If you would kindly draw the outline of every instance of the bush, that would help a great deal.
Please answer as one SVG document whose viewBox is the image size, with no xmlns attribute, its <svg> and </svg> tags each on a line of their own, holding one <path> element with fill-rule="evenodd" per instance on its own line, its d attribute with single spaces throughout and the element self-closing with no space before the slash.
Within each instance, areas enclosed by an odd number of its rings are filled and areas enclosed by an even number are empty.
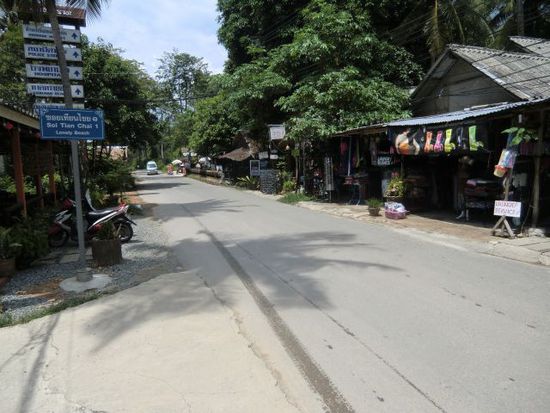
<svg viewBox="0 0 550 413">
<path fill-rule="evenodd" d="M 236 184 L 238 187 L 245 188 L 251 190 L 257 190 L 261 187 L 260 186 L 259 178 L 255 177 L 245 176 L 247 177 L 242 177 L 238 178 Z"/>
<path fill-rule="evenodd" d="M 28 266 L 35 260 L 48 254 L 49 250 L 47 232 L 49 223 L 42 214 L 35 217 L 23 219 L 12 227 L 11 232 L 12 241 L 22 246 L 17 250 L 16 259 L 16 263 L 19 268 L 23 268 Z"/>
<path fill-rule="evenodd" d="M 388 196 L 393 197 L 403 197 L 405 194 L 405 184 L 402 178 L 401 178 L 397 176 L 392 178 L 391 179 L 386 189 L 385 196 L 388 197 Z"/>
<path fill-rule="evenodd" d="M 96 171 L 92 171 L 87 185 L 97 191 L 103 191 L 112 196 L 116 193 L 122 194 L 124 192 L 132 189 L 135 185 L 135 180 L 132 174 L 133 169 L 130 164 L 122 160 L 102 159 L 96 166 Z"/>
<path fill-rule="evenodd" d="M 289 193 L 279 199 L 280 202 L 288 204 L 295 204 L 299 202 L 304 202 L 314 200 L 312 198 L 304 194 L 298 193 Z"/>
<path fill-rule="evenodd" d="M 296 189 L 296 182 L 295 184 L 294 180 L 286 180 L 285 182 L 284 180 L 282 187 L 282 191 L 283 193 L 287 193 L 294 192 Z"/>
</svg>

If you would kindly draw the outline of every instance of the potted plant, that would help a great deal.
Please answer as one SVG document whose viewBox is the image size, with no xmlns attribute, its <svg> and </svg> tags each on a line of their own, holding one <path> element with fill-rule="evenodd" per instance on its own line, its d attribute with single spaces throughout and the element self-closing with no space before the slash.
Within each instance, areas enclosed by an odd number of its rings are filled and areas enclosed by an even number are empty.
<svg viewBox="0 0 550 413">
<path fill-rule="evenodd" d="M 100 267 L 109 266 L 119 264 L 122 260 L 121 244 L 118 232 L 112 222 L 103 223 L 95 238 L 91 243 L 92 249 L 92 256 L 96 263 Z"/>
<path fill-rule="evenodd" d="M 18 250 L 21 245 L 14 242 L 11 235 L 11 229 L 0 227 L 0 287 L 7 283 L 11 277 L 16 273 L 16 264 L 15 260 Z"/>
<path fill-rule="evenodd" d="M 379 216 L 380 214 L 380 209 L 384 202 L 376 198 L 371 198 L 367 200 L 367 204 L 369 213 L 369 215 L 374 216 Z"/>
<path fill-rule="evenodd" d="M 402 178 L 395 176 L 390 181 L 388 185 L 384 194 L 385 197 L 388 202 L 398 202 L 402 204 L 405 193 L 405 184 Z"/>
</svg>

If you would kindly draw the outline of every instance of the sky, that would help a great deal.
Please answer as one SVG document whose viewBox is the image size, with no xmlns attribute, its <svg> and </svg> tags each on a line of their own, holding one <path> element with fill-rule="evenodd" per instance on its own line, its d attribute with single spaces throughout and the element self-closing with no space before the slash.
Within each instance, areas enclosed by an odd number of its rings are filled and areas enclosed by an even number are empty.
<svg viewBox="0 0 550 413">
<path fill-rule="evenodd" d="M 217 18 L 216 0 L 111 0 L 99 18 L 87 21 L 87 26 L 81 29 L 94 43 L 99 37 L 116 47 L 124 50 L 123 56 L 142 63 L 149 74 L 154 75 L 164 52 L 170 52 L 174 49 L 202 58 L 207 62 L 211 72 L 218 73 L 222 71 L 227 54 L 224 48 L 218 43 L 217 36 L 218 23 Z"/>
</svg>

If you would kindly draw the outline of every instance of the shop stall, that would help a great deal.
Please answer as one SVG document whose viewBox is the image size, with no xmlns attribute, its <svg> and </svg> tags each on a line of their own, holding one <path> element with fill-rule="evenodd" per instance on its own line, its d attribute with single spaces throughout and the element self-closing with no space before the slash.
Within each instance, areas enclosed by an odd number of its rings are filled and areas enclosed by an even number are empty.
<svg viewBox="0 0 550 413">
<path fill-rule="evenodd" d="M 334 136 L 339 146 L 335 161 L 337 177 L 345 194 L 354 202 L 369 197 L 400 198 L 409 211 L 446 211 L 456 214 L 456 218 L 494 221 L 493 213 L 495 201 L 506 199 L 521 203 L 521 216 L 514 219 L 515 226 L 521 226 L 536 213 L 535 219 L 550 220 L 550 144 L 547 112 L 550 105 L 549 98 L 532 101 L 493 105 L 454 112 L 401 120 L 345 131 Z M 511 142 L 518 134 L 517 130 L 530 131 L 532 139 L 517 139 L 512 146 Z M 354 185 L 362 179 L 366 184 L 363 190 L 345 190 L 346 186 Z"/>
</svg>

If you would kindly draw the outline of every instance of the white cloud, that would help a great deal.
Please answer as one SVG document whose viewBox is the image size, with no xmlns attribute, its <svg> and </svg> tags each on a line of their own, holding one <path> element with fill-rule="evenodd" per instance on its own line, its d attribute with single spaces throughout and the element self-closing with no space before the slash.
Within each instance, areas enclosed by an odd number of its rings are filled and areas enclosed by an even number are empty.
<svg viewBox="0 0 550 413">
<path fill-rule="evenodd" d="M 158 66 L 158 58 L 164 53 L 176 49 L 204 59 L 208 64 L 210 70 L 217 73 L 223 71 L 223 65 L 227 56 L 226 51 L 217 41 L 217 13 L 215 0 L 164 0 L 148 1 L 116 0 L 109 3 L 99 19 L 88 22 L 87 27 L 82 30 L 92 41 L 96 41 L 99 37 L 125 51 L 124 57 L 140 61 L 152 76 Z"/>
</svg>

